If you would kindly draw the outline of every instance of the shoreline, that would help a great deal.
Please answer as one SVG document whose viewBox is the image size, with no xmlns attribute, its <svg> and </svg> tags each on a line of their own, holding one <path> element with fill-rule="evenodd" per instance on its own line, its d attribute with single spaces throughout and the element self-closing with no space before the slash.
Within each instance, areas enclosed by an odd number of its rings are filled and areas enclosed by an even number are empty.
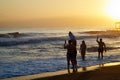
<svg viewBox="0 0 120 80">
<path fill-rule="evenodd" d="M 67 70 L 59 70 L 61 71 L 51 72 L 41 73 L 29 75 L 23 76 L 14 77 L 1 79 L 2 80 L 44 80 L 44 78 L 47 78 L 57 76 L 64 75 L 68 75 L 68 74 Z M 93 71 L 100 68 L 109 67 L 120 65 L 120 62 L 109 62 L 111 63 L 106 63 L 93 66 L 86 67 L 82 67 L 78 68 L 78 72 L 75 74 L 82 73 L 92 71 Z M 72 75 L 72 74 L 73 73 L 69 74 Z M 57 79 L 56 78 L 56 80 L 57 80 Z"/>
<path fill-rule="evenodd" d="M 90 71 L 84 72 L 80 72 L 71 74 L 67 74 L 56 76 L 41 78 L 31 79 L 34 80 L 120 80 L 120 75 L 119 77 L 120 71 L 120 65 L 115 65 L 117 66 L 109 66 L 103 67 Z"/>
</svg>

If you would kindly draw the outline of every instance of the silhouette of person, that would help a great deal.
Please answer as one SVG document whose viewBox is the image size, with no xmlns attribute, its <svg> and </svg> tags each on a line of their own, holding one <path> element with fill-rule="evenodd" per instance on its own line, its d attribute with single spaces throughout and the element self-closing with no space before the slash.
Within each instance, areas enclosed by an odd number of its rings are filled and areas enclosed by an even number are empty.
<svg viewBox="0 0 120 80">
<path fill-rule="evenodd" d="M 77 43 L 76 38 L 72 32 L 70 30 L 68 36 L 69 34 L 69 38 L 72 42 L 72 43 L 75 47 L 74 54 L 75 52 L 75 58 L 77 55 L 77 47 L 76 49 Z"/>
<path fill-rule="evenodd" d="M 81 45 L 80 46 L 80 51 L 82 60 L 85 61 L 86 48 L 86 44 L 84 40 L 83 40 Z"/>
<path fill-rule="evenodd" d="M 72 42 L 73 45 L 75 46 L 74 53 L 75 54 L 75 60 L 77 55 L 77 41 L 75 35 L 71 31 L 69 31 L 68 36 L 69 36 L 69 38 Z M 76 61 L 76 65 L 77 65 L 77 61 Z M 77 68 L 76 68 L 76 71 L 77 71 Z M 78 67 L 76 66 L 76 67 Z"/>
<path fill-rule="evenodd" d="M 98 48 L 98 59 L 101 59 L 99 58 L 103 59 L 103 51 L 107 52 L 106 51 L 106 46 L 104 42 L 103 42 L 101 37 L 99 41 L 97 36 L 96 42 L 97 41 L 99 47 Z"/>
<path fill-rule="evenodd" d="M 77 63 L 74 51 L 75 50 L 75 46 L 73 45 L 71 40 L 68 40 L 68 44 L 66 44 L 66 40 L 65 39 L 64 49 L 67 49 L 67 56 L 66 54 L 67 58 L 67 65 L 68 73 L 70 73 L 70 61 L 72 64 L 73 72 L 76 72 L 77 70 Z"/>
</svg>

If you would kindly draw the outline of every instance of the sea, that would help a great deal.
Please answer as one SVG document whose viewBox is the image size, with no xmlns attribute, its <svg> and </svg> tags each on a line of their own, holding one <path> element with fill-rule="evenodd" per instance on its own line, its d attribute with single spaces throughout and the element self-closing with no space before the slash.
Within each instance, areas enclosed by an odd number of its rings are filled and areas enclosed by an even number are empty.
<svg viewBox="0 0 120 80">
<path fill-rule="evenodd" d="M 64 70 L 67 69 L 66 52 L 67 52 L 66 49 L 65 50 L 63 46 L 65 40 L 69 40 L 68 33 L 70 31 L 76 36 L 77 42 L 77 60 L 78 68 L 83 67 L 91 66 L 101 64 L 112 62 L 119 62 L 120 60 L 120 32 L 110 32 L 105 29 L 101 29 L 77 28 L 66 28 L 60 27 L 62 28 L 0 28 L 0 79 L 26 75 L 36 74 L 39 73 L 52 72 L 60 70 Z M 101 38 L 102 38 L 105 43 L 107 48 L 107 52 L 104 52 L 104 58 L 102 59 L 98 59 L 98 54 L 97 49 L 98 45 L 96 41 L 96 38 L 97 36 Z M 86 61 L 82 61 L 81 56 L 79 52 L 80 45 L 82 41 L 83 40 L 85 41 L 87 46 L 86 57 Z M 9 33 L 15 33 L 13 32 L 17 32 L 20 34 L 16 37 L 14 37 L 7 34 Z"/>
</svg>

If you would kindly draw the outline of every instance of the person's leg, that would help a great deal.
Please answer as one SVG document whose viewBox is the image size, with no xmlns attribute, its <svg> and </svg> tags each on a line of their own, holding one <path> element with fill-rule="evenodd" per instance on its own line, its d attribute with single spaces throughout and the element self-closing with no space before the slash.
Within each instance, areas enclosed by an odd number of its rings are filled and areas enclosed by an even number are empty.
<svg viewBox="0 0 120 80">
<path fill-rule="evenodd" d="M 73 73 L 76 72 L 74 63 L 72 66 L 73 66 Z"/>
<path fill-rule="evenodd" d="M 83 61 L 85 61 L 85 53 L 83 53 Z"/>
<path fill-rule="evenodd" d="M 98 52 L 98 59 L 100 59 L 100 52 Z"/>
<path fill-rule="evenodd" d="M 77 54 L 76 56 L 77 52 L 76 49 L 74 53 L 72 56 L 72 60 L 74 71 L 72 72 L 77 72 L 77 59 L 76 58 Z"/>
<path fill-rule="evenodd" d="M 74 59 L 71 60 L 72 65 L 73 73 L 76 72 L 75 66 L 76 64 Z"/>
<path fill-rule="evenodd" d="M 81 51 L 81 57 L 83 62 L 83 53 Z"/>
<path fill-rule="evenodd" d="M 101 49 L 99 47 L 98 52 L 98 59 L 100 59 L 100 57 Z"/>
<path fill-rule="evenodd" d="M 68 73 L 70 73 L 70 67 L 69 69 L 70 63 L 70 61 L 67 57 L 67 65 Z"/>
<path fill-rule="evenodd" d="M 101 59 L 103 59 L 103 52 L 101 52 Z"/>
<path fill-rule="evenodd" d="M 75 58 L 75 70 L 77 73 L 77 60 Z"/>
</svg>

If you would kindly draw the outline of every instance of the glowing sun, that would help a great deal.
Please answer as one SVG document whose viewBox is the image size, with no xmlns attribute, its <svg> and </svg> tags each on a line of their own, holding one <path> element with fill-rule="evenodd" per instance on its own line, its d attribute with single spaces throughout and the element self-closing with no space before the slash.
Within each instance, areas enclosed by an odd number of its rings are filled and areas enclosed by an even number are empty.
<svg viewBox="0 0 120 80">
<path fill-rule="evenodd" d="M 111 16 L 116 19 L 119 19 L 120 21 L 120 0 L 108 0 L 107 6 L 106 9 L 107 13 Z"/>
</svg>

